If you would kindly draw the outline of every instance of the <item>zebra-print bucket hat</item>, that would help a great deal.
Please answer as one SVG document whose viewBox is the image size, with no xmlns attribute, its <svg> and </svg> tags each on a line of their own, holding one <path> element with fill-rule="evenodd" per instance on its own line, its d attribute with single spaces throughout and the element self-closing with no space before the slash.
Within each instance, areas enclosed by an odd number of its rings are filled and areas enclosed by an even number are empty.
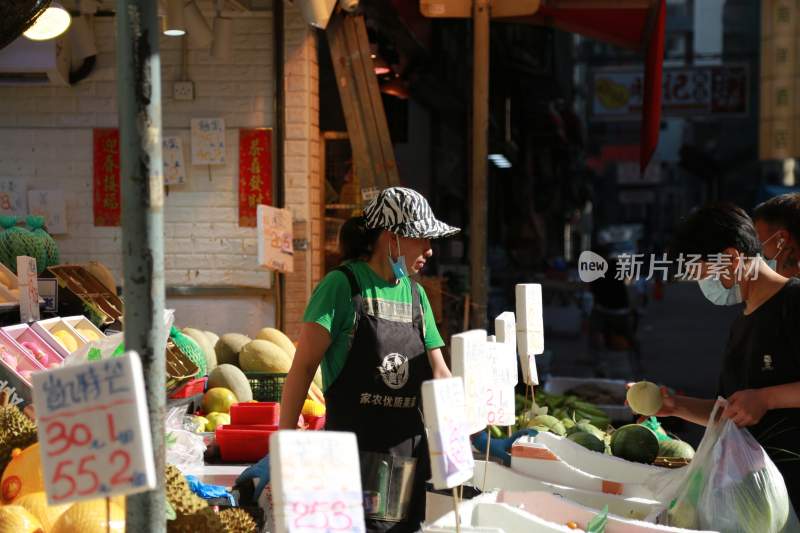
<svg viewBox="0 0 800 533">
<path fill-rule="evenodd" d="M 436 219 L 427 200 L 419 193 L 411 189 L 400 187 L 391 187 L 381 191 L 364 209 L 364 216 L 367 228 L 371 229 L 382 228 L 407 238 L 433 239 L 451 236 L 459 232 L 460 228 L 454 227 Z"/>
</svg>

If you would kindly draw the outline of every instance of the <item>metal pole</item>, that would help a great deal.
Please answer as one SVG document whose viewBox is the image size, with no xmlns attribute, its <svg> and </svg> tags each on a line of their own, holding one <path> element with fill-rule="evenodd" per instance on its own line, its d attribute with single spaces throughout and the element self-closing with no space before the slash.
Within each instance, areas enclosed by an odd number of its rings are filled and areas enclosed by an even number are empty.
<svg viewBox="0 0 800 533">
<path fill-rule="evenodd" d="M 137 351 L 142 360 L 158 485 L 157 489 L 127 497 L 126 531 L 164 532 L 166 527 L 164 476 L 165 345 L 166 337 L 164 316 L 163 191 L 161 109 L 161 87 L 159 45 L 160 30 L 157 16 L 158 2 L 154 0 L 117 0 L 117 89 L 119 114 L 122 215 L 122 234 L 125 312 L 124 317 L 125 344 L 127 349 Z"/>
<path fill-rule="evenodd" d="M 487 311 L 487 192 L 489 67 L 490 0 L 473 0 L 473 101 L 472 124 L 472 157 L 471 174 L 470 251 L 471 299 L 475 308 L 471 320 L 472 328 L 485 328 Z"/>
<path fill-rule="evenodd" d="M 275 193 L 273 205 L 281 208 L 285 207 L 285 198 L 284 175 L 285 161 L 284 154 L 286 134 L 285 121 L 285 110 L 286 106 L 284 64 L 285 60 L 284 9 L 283 0 L 274 0 L 273 5 L 273 74 L 274 94 L 273 121 L 273 186 Z M 285 312 L 285 276 L 276 270 L 273 274 L 274 284 L 276 329 L 285 330 L 286 319 Z"/>
</svg>

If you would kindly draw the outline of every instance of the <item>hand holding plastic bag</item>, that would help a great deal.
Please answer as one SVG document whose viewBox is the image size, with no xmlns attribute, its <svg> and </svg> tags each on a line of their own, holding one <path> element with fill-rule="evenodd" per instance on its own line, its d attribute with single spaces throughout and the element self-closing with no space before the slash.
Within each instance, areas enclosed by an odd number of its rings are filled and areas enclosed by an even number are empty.
<svg viewBox="0 0 800 533">
<path fill-rule="evenodd" d="M 721 398 L 714 407 L 707 429 L 697 453 L 689 466 L 682 474 L 677 489 L 677 497 L 668 513 L 670 525 L 684 528 L 714 530 L 723 533 L 786 533 L 800 531 L 800 525 L 792 508 L 783 477 L 769 457 L 748 430 L 738 427 L 729 419 L 718 419 L 718 411 L 727 403 Z"/>
</svg>

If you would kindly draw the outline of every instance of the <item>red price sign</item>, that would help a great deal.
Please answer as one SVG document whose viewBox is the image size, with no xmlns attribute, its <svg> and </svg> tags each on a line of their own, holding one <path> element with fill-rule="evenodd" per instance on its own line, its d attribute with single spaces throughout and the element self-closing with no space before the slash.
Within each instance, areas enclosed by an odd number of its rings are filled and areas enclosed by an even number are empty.
<svg viewBox="0 0 800 533">
<path fill-rule="evenodd" d="M 140 361 L 134 352 L 120 357 L 38 373 L 32 375 L 34 403 L 39 419 L 38 433 L 45 486 L 49 503 L 55 504 L 148 490 L 155 485 L 155 475 L 144 401 L 144 390 Z"/>
</svg>

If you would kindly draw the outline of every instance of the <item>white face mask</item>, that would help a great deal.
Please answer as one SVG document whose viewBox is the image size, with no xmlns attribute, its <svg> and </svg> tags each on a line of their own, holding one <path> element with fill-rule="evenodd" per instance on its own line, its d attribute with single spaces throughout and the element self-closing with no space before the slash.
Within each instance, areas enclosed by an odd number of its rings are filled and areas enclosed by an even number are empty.
<svg viewBox="0 0 800 533">
<path fill-rule="evenodd" d="M 780 238 L 777 245 L 777 252 L 773 258 L 767 259 L 765 256 L 765 260 L 769 268 L 776 272 L 777 268 L 777 258 L 783 252 L 784 239 Z M 762 243 L 761 242 L 762 247 L 772 240 L 776 236 L 780 233 L 775 231 L 775 233 Z"/>
<path fill-rule="evenodd" d="M 698 284 L 705 297 L 713 304 L 727 306 L 739 304 L 743 301 L 740 286 L 736 284 L 730 288 L 725 288 L 720 279 L 714 277 L 698 280 Z"/>
</svg>

